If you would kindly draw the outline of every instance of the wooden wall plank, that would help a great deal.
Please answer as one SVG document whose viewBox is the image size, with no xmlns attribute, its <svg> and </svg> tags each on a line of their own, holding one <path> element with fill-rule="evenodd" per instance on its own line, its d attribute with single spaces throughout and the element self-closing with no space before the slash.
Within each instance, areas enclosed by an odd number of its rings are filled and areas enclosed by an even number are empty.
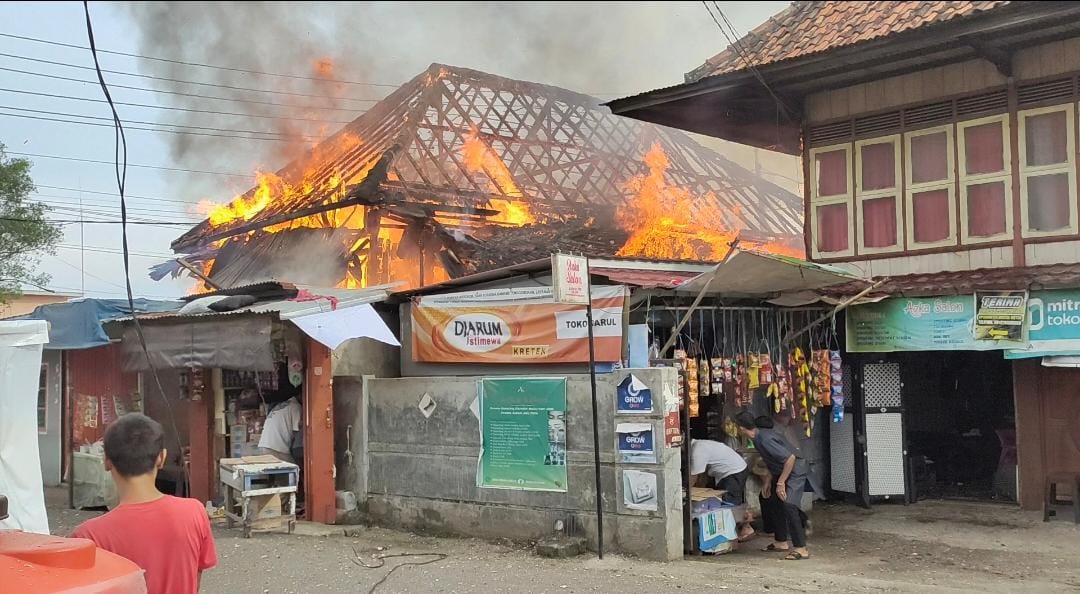
<svg viewBox="0 0 1080 594">
<path fill-rule="evenodd" d="M 334 475 L 334 441 L 332 371 L 331 351 L 325 346 L 309 338 L 306 342 L 307 365 L 305 370 L 304 391 L 304 484 L 306 495 L 306 520 L 332 525 L 336 520 L 336 499 Z"/>
<path fill-rule="evenodd" d="M 1019 502 L 1022 509 L 1036 510 L 1041 508 L 1043 492 L 1043 479 L 1045 472 L 1043 461 L 1039 381 L 1039 376 L 1042 371 L 1039 358 L 1013 361 L 1013 384 L 1019 480 Z"/>
</svg>

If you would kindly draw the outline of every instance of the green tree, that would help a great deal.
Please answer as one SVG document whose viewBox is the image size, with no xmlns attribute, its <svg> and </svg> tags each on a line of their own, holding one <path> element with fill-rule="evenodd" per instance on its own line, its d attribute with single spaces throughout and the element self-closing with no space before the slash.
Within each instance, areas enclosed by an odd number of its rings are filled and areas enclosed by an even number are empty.
<svg viewBox="0 0 1080 594">
<path fill-rule="evenodd" d="M 49 209 L 43 204 L 28 200 L 29 195 L 36 190 L 30 175 L 31 162 L 25 159 L 8 158 L 4 145 L 0 142 L 0 305 L 21 294 L 20 289 L 22 284 L 45 285 L 49 280 L 48 275 L 36 271 L 40 253 L 52 253 L 62 234 L 60 227 L 50 223 L 44 218 Z"/>
</svg>

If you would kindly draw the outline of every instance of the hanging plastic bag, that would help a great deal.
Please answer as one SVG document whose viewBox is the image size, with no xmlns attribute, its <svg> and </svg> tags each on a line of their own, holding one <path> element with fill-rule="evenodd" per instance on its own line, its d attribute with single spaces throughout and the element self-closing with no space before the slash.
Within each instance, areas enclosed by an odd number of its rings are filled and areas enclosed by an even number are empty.
<svg viewBox="0 0 1080 594">
<path fill-rule="evenodd" d="M 710 372 L 711 368 L 708 358 L 702 357 L 697 363 L 698 367 L 699 385 L 700 396 L 709 396 L 713 394 L 712 389 L 711 376 Z"/>
<path fill-rule="evenodd" d="M 823 350 L 815 350 L 811 352 L 812 377 L 813 377 L 815 399 L 820 406 L 828 406 L 831 401 L 831 384 L 832 376 L 830 360 L 830 351 L 821 349 Z"/>
<path fill-rule="evenodd" d="M 754 390 L 760 387 L 761 383 L 760 376 L 760 359 L 759 354 L 755 352 L 750 352 L 747 357 L 747 373 L 748 387 L 750 390 Z"/>
<path fill-rule="evenodd" d="M 711 387 L 711 393 L 716 396 L 722 396 L 724 392 L 724 379 L 723 358 L 715 356 L 709 360 Z"/>
</svg>

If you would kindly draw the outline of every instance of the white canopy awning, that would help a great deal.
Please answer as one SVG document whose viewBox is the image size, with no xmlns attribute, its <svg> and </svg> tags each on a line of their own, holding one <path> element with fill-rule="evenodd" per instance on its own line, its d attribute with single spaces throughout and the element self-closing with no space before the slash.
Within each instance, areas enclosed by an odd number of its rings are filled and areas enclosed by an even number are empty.
<svg viewBox="0 0 1080 594">
<path fill-rule="evenodd" d="M 796 292 L 812 290 L 862 279 L 839 268 L 805 261 L 790 257 L 734 248 L 727 258 L 712 269 L 689 280 L 678 287 L 677 292 L 695 294 L 706 294 L 736 297 L 766 297 L 788 292 Z"/>
<path fill-rule="evenodd" d="M 356 338 L 369 338 L 393 346 L 401 346 L 390 329 L 370 304 L 361 304 L 346 308 L 289 318 L 291 322 L 312 338 L 334 350 L 346 341 Z"/>
</svg>

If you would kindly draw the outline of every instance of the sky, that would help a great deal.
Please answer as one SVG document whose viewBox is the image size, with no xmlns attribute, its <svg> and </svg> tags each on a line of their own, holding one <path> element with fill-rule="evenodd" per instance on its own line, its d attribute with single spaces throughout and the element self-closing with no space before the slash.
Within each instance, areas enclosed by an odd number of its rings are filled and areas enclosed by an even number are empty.
<svg viewBox="0 0 1080 594">
<path fill-rule="evenodd" d="M 162 3 L 130 4 L 92 2 L 90 6 L 98 49 L 165 59 L 160 61 L 111 53 L 98 56 L 128 131 L 127 195 L 130 219 L 152 224 L 129 225 L 132 285 L 137 296 L 164 298 L 184 295 L 192 284 L 188 278 L 151 281 L 146 269 L 171 257 L 170 242 L 201 219 L 194 206 L 199 200 L 226 201 L 251 187 L 255 169 L 274 170 L 285 164 L 296 142 L 283 142 L 283 124 L 304 126 L 302 134 L 326 133 L 361 114 L 366 107 L 436 62 L 564 87 L 608 99 L 680 83 L 686 73 L 726 47 L 727 41 L 701 2 L 336 3 Z M 112 160 L 114 136 L 107 104 L 94 78 L 81 2 L 0 2 L 0 139 L 11 156 L 30 158 L 38 191 L 33 197 L 51 206 L 53 220 L 116 221 L 121 217 Z M 42 255 L 40 269 L 51 276 L 50 290 L 94 297 L 119 297 L 124 293 L 119 224 L 64 223 L 64 237 L 54 255 Z M 783 8 L 787 2 L 717 2 L 740 36 Z M 326 87 L 311 78 L 313 65 L 320 59 L 332 60 L 334 79 L 351 83 Z M 331 122 L 306 123 L 313 112 Z M 194 62 L 218 68 L 183 65 L 163 60 Z M 250 131 L 274 130 L 250 141 Z"/>
</svg>

